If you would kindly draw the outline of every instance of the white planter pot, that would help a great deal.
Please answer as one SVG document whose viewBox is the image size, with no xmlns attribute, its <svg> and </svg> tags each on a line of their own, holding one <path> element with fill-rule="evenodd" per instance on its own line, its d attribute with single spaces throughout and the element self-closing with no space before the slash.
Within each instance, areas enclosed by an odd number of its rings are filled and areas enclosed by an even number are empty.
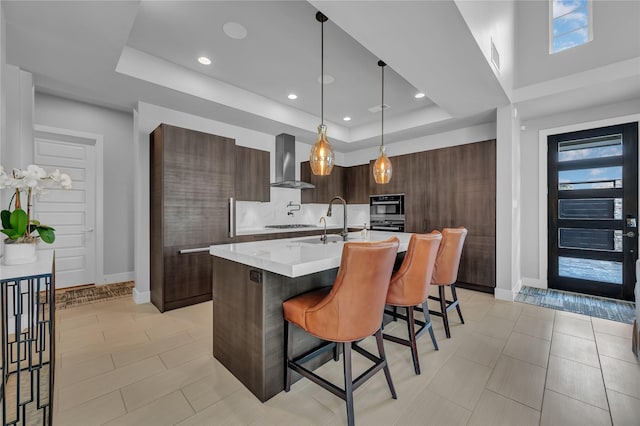
<svg viewBox="0 0 640 426">
<path fill-rule="evenodd" d="M 4 243 L 4 265 L 14 265 L 32 263 L 36 261 L 36 242 L 32 243 Z"/>
</svg>

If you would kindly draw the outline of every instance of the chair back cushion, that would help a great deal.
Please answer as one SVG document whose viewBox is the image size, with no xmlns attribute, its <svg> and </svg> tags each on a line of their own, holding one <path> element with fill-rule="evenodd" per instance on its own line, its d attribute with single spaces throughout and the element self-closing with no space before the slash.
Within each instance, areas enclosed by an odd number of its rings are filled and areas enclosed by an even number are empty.
<svg viewBox="0 0 640 426">
<path fill-rule="evenodd" d="M 443 285 L 450 285 L 456 282 L 458 273 L 459 265 L 465 239 L 468 231 L 463 227 L 457 228 L 444 228 L 442 231 L 442 240 L 439 247 L 432 278 L 432 284 Z"/>
<path fill-rule="evenodd" d="M 359 340 L 371 335 L 381 327 L 384 307 L 390 279 L 397 253 L 399 241 L 395 236 L 388 240 L 380 242 L 366 243 L 357 242 L 344 244 L 340 267 L 332 289 L 324 299 L 306 312 L 306 331 L 326 340 L 344 342 Z"/>
<path fill-rule="evenodd" d="M 437 230 L 429 234 L 412 234 L 408 248 L 401 266 L 397 272 L 392 276 L 387 296 L 386 303 L 395 306 L 412 306 L 419 305 L 426 301 L 429 295 L 429 289 L 439 246 L 443 236 Z"/>
</svg>

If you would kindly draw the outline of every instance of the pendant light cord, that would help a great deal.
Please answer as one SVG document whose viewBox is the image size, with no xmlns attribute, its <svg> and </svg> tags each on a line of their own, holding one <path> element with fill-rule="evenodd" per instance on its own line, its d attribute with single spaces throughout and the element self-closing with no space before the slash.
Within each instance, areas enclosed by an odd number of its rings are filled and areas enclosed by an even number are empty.
<svg viewBox="0 0 640 426">
<path fill-rule="evenodd" d="M 382 94 L 381 114 L 381 145 L 384 146 L 384 111 L 385 107 L 384 102 L 384 65 L 380 68 L 382 68 L 382 85 L 381 83 L 382 88 L 381 92 Z"/>
<path fill-rule="evenodd" d="M 324 22 L 321 22 L 321 125 L 324 125 L 323 112 L 324 108 L 323 107 L 323 101 L 324 81 L 324 73 L 323 69 L 324 61 Z"/>
</svg>

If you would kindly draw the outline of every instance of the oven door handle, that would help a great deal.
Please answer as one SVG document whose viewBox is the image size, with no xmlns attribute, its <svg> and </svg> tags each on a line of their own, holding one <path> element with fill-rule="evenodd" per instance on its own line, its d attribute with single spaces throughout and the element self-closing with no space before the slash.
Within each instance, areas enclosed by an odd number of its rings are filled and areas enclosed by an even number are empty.
<svg viewBox="0 0 640 426">
<path fill-rule="evenodd" d="M 401 204 L 400 201 L 371 201 L 371 205 L 399 205 Z"/>
</svg>

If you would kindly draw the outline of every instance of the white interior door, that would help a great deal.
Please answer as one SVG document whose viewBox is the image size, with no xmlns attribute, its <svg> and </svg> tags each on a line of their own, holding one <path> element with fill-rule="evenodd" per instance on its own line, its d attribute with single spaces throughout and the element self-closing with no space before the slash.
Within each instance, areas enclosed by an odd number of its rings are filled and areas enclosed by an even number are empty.
<svg viewBox="0 0 640 426">
<path fill-rule="evenodd" d="M 96 149 L 95 145 L 75 142 L 69 136 L 48 134 L 43 137 L 36 135 L 35 142 L 35 164 L 42 166 L 48 172 L 58 169 L 71 177 L 73 188 L 69 190 L 51 189 L 34 200 L 35 218 L 55 229 L 56 240 L 52 245 L 40 242 L 40 249 L 55 249 L 56 257 L 56 288 L 61 288 L 96 283 Z"/>
</svg>

